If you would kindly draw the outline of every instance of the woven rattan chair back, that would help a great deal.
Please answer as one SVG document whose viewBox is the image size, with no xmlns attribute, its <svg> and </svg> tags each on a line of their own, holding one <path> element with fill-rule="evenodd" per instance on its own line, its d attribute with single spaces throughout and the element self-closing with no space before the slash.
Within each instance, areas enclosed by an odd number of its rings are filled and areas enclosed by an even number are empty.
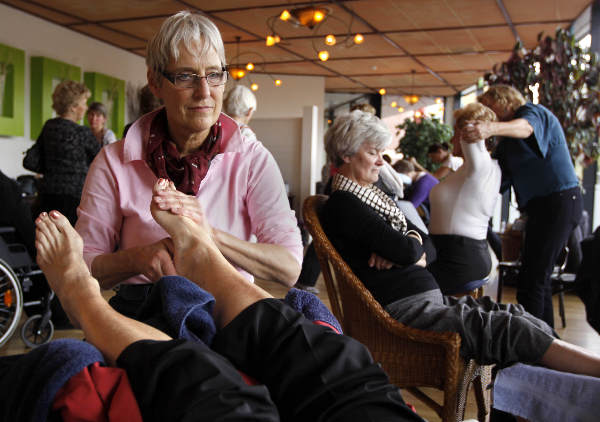
<svg viewBox="0 0 600 422">
<path fill-rule="evenodd" d="M 333 313 L 341 323 L 345 334 L 354 337 L 368 347 L 376 361 L 380 362 L 394 384 L 401 388 L 405 388 L 436 411 L 443 421 L 459 421 L 463 418 L 466 395 L 472 380 L 480 375 L 481 368 L 472 361 L 467 365 L 459 355 L 459 351 L 461 339 L 459 333 L 426 331 L 409 327 L 393 319 L 374 298 L 341 257 L 324 233 L 319 217 L 320 211 L 327 199 L 323 194 L 307 197 L 304 203 L 303 214 L 305 224 L 312 237 L 324 278 Z M 479 419 L 484 421 L 489 413 L 489 393 L 483 392 L 483 388 L 476 388 L 476 395 L 479 407 Z M 440 405 L 415 387 L 433 387 L 444 391 L 443 405 Z M 485 377 L 477 379 L 485 381 Z"/>
</svg>

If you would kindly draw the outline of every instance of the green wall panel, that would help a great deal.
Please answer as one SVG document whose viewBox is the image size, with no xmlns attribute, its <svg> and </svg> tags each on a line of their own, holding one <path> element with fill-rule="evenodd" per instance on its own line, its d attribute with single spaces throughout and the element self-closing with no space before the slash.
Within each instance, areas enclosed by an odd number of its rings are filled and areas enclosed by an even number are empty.
<svg viewBox="0 0 600 422">
<path fill-rule="evenodd" d="M 95 72 L 84 72 L 84 82 L 91 92 L 89 103 L 96 101 L 102 103 L 107 107 L 109 116 L 108 115 L 107 127 L 115 132 L 118 139 L 120 139 L 125 123 L 125 81 L 103 74 Z"/>
<path fill-rule="evenodd" d="M 0 44 L 0 135 L 7 136 L 24 136 L 24 86 L 25 64 L 25 51 Z"/>
<path fill-rule="evenodd" d="M 65 80 L 81 81 L 81 68 L 73 65 L 44 57 L 31 57 L 31 108 L 30 112 L 31 116 L 31 138 L 36 140 L 39 135 L 45 121 L 53 117 L 52 100 L 52 94 L 57 84 Z"/>
</svg>

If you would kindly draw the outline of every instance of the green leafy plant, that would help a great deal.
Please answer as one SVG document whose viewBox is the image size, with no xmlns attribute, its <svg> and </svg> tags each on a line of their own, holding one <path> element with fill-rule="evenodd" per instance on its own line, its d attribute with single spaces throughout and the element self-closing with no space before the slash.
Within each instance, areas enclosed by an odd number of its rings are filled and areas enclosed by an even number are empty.
<svg viewBox="0 0 600 422">
<path fill-rule="evenodd" d="M 415 120 L 407 119 L 401 124 L 396 127 L 397 129 L 406 131 L 404 135 L 401 139 L 397 151 L 401 152 L 406 156 L 413 157 L 423 166 L 431 170 L 435 170 L 436 165 L 430 161 L 427 153 L 430 146 L 435 143 L 448 143 L 453 135 L 453 129 L 436 118 L 425 117 Z"/>
<path fill-rule="evenodd" d="M 543 37 L 542 32 L 538 36 L 538 44 L 531 50 L 524 49 L 520 43 L 515 44 L 511 57 L 505 62 L 495 66 L 485 77 L 489 84 L 504 84 L 511 85 L 520 91 L 530 102 L 533 98 L 532 88 L 537 84 L 539 102 L 555 114 L 562 125 L 573 161 L 584 158 L 589 162 L 598 158 L 600 151 L 597 139 L 600 132 L 600 112 L 599 81 L 600 67 L 597 55 L 578 46 L 575 38 L 563 29 L 558 28 L 554 39 L 549 36 Z"/>
</svg>

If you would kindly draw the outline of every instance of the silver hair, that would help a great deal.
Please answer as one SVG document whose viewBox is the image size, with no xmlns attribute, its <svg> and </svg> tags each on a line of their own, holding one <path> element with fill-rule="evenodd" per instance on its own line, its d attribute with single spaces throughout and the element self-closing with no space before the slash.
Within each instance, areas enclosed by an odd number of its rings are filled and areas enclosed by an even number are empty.
<svg viewBox="0 0 600 422">
<path fill-rule="evenodd" d="M 181 41 L 188 51 L 194 51 L 194 43 L 199 42 L 202 47 L 200 55 L 204 56 L 213 48 L 216 52 L 221 62 L 222 66 L 226 66 L 225 50 L 221 35 L 216 25 L 205 16 L 187 11 L 181 11 L 166 19 L 159 30 L 147 44 L 146 64 L 155 76 L 165 70 L 170 60 L 177 61 L 180 53 L 179 49 Z"/>
<path fill-rule="evenodd" d="M 365 112 L 359 110 L 355 110 L 350 113 L 338 116 L 327 132 L 324 139 L 325 147 L 329 161 L 338 167 L 344 163 L 343 158 L 356 154 L 360 147 L 364 142 L 368 142 L 374 146 L 377 150 L 382 150 L 392 142 L 392 134 L 386 125 L 376 116 L 371 113 Z"/>
<path fill-rule="evenodd" d="M 255 96 L 250 89 L 245 86 L 237 84 L 227 92 L 225 99 L 224 97 L 223 108 L 225 113 L 232 117 L 239 117 L 246 116 L 251 107 L 256 112 L 257 102 Z"/>
</svg>

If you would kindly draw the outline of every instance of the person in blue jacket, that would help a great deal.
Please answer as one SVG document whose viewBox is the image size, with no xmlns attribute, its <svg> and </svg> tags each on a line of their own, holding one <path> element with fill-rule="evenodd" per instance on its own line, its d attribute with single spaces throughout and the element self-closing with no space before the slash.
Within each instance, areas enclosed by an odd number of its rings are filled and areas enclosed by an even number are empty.
<svg viewBox="0 0 600 422">
<path fill-rule="evenodd" d="M 527 216 L 524 241 L 521 253 L 522 265 L 518 280 L 517 300 L 529 312 L 552 326 L 554 321 L 550 277 L 558 255 L 582 216 L 582 196 L 563 130 L 557 118 L 544 106 L 527 102 L 515 88 L 504 85 L 494 85 L 479 97 L 478 101 L 492 109 L 498 116 L 500 122 L 475 122 L 463 130 L 463 138 L 469 142 L 496 136 L 501 137 L 494 154 L 502 170 L 502 191 L 513 186 L 520 211 Z"/>
</svg>

